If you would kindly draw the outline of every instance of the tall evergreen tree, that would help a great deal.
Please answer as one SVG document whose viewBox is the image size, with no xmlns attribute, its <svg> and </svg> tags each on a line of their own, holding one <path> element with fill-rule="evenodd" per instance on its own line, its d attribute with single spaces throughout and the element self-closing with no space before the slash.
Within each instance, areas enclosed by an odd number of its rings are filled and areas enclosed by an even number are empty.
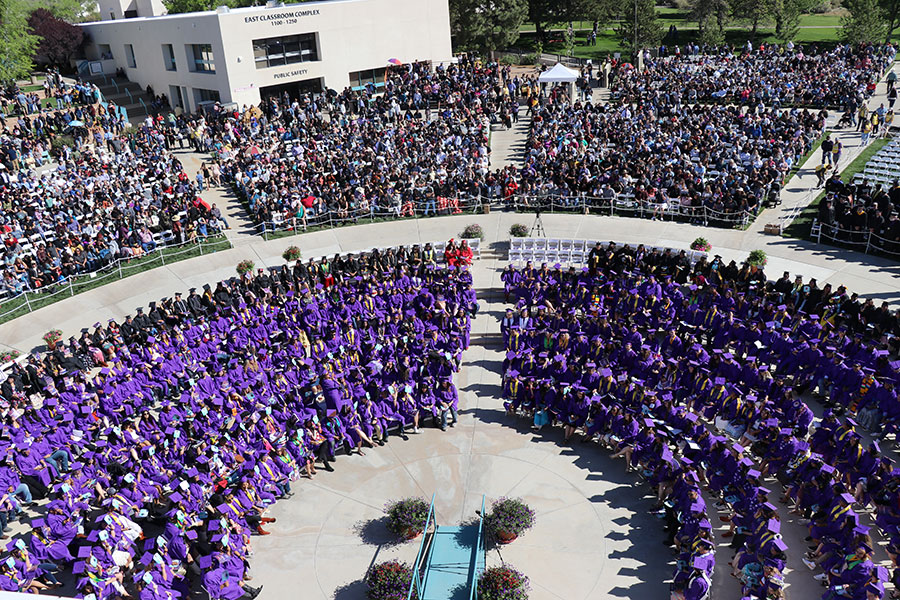
<svg viewBox="0 0 900 600">
<path fill-rule="evenodd" d="M 455 50 L 473 50 L 483 52 L 504 49 L 514 44 L 519 37 L 519 31 L 526 18 L 528 7 L 527 0 L 450 0 L 451 31 Z"/>
<path fill-rule="evenodd" d="M 864 42 L 880 42 L 885 39 L 886 29 L 886 23 L 882 9 L 877 0 L 846 0 L 843 5 L 847 10 L 849 14 L 842 18 L 842 25 L 841 36 L 844 41 L 853 44 Z"/>
<path fill-rule="evenodd" d="M 661 41 L 664 33 L 656 8 L 655 0 L 633 0 L 622 5 L 622 17 L 617 32 L 623 45 L 633 53 L 637 50 L 655 46 Z M 635 40 L 638 44 L 635 49 Z"/>
<path fill-rule="evenodd" d="M 713 45 L 718 45 L 724 42 L 724 34 L 731 12 L 728 0 L 692 0 L 691 5 L 690 19 L 698 23 L 698 32 L 701 43 Z"/>
</svg>

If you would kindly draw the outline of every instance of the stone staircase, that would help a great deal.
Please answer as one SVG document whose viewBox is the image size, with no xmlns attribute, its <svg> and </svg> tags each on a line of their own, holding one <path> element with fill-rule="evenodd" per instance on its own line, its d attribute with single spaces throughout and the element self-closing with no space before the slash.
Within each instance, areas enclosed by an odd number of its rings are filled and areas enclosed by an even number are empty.
<svg viewBox="0 0 900 600">
<path fill-rule="evenodd" d="M 107 102 L 111 102 L 126 109 L 129 120 L 133 123 L 139 122 L 148 114 L 149 104 L 152 99 L 138 83 L 117 78 L 113 75 L 108 74 L 85 77 L 81 78 L 86 82 L 97 85 Z"/>
</svg>

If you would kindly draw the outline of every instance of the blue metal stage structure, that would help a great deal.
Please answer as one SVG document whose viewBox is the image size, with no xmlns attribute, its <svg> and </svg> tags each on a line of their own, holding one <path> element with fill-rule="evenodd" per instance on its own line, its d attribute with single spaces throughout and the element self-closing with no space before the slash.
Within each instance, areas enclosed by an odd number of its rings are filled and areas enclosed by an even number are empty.
<svg viewBox="0 0 900 600">
<path fill-rule="evenodd" d="M 436 522 L 433 496 L 420 547 L 414 567 L 414 574 L 407 600 L 411 600 L 416 597 L 420 600 L 475 600 L 478 578 L 485 568 L 485 555 L 483 521 L 486 500 L 482 496 L 481 516 L 477 524 L 458 526 L 439 526 Z"/>
</svg>

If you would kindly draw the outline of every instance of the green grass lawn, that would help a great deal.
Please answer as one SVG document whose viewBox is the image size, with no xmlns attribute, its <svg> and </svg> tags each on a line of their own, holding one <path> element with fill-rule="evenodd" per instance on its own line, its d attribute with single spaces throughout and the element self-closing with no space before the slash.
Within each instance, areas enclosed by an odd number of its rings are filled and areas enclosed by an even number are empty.
<svg viewBox="0 0 900 600">
<path fill-rule="evenodd" d="M 200 245 L 185 246 L 174 248 L 167 248 L 149 257 L 137 259 L 121 264 L 121 276 L 118 268 L 102 273 L 97 273 L 93 278 L 88 274 L 76 278 L 70 287 L 68 283 L 57 286 L 48 286 L 44 291 L 34 292 L 0 303 L 0 323 L 4 323 L 32 311 L 95 288 L 160 266 L 231 248 L 231 243 L 221 234 L 202 243 L 202 251 Z"/>
<path fill-rule="evenodd" d="M 597 45 L 587 46 L 586 41 L 592 27 L 592 21 L 573 21 L 576 34 L 574 56 L 587 59 L 601 60 L 611 53 L 625 51 L 616 33 L 616 22 L 610 23 L 598 33 Z M 795 41 L 801 43 L 836 43 L 840 41 L 841 16 L 833 14 L 807 14 L 800 17 L 801 28 Z M 656 7 L 663 28 L 666 32 L 672 24 L 679 30 L 679 44 L 698 41 L 697 23 L 689 20 L 689 11 L 670 7 Z M 543 46 L 546 53 L 565 54 L 564 32 L 569 24 L 558 23 L 548 26 L 548 36 L 551 41 Z M 725 36 L 727 44 L 744 45 L 750 37 L 749 29 L 746 23 L 735 21 L 729 24 Z M 526 21 L 519 30 L 523 33 L 515 47 L 528 51 L 534 51 L 534 24 Z M 757 31 L 754 43 L 779 43 L 775 37 L 773 24 L 767 23 Z"/>
<path fill-rule="evenodd" d="M 842 16 L 838 14 L 806 14 L 800 16 L 800 27 L 818 27 L 823 26 L 840 27 Z"/>
<path fill-rule="evenodd" d="M 788 237 L 810 239 L 810 232 L 813 220 L 816 218 L 820 201 L 825 194 L 824 190 L 804 209 L 784 231 L 782 235 Z M 881 138 L 870 142 L 864 151 L 841 172 L 841 179 L 846 183 L 851 182 L 854 176 L 863 170 L 870 159 L 884 146 L 891 141 L 890 138 Z"/>
<path fill-rule="evenodd" d="M 588 31 L 576 32 L 573 54 L 577 58 L 591 59 L 597 62 L 616 52 L 626 53 L 626 51 L 615 29 L 609 28 L 599 32 L 596 45 L 591 47 L 586 44 Z M 796 42 L 803 43 L 838 43 L 840 28 L 800 29 Z M 544 44 L 544 52 L 552 54 L 567 54 L 562 32 L 552 32 L 549 37 L 551 42 Z M 750 39 L 750 32 L 746 29 L 730 29 L 725 32 L 726 43 L 742 46 Z M 521 36 L 514 46 L 527 52 L 535 52 L 535 35 L 532 31 Z M 696 28 L 679 28 L 679 44 L 698 41 L 698 32 Z M 754 43 L 778 43 L 773 29 L 759 29 Z"/>
</svg>

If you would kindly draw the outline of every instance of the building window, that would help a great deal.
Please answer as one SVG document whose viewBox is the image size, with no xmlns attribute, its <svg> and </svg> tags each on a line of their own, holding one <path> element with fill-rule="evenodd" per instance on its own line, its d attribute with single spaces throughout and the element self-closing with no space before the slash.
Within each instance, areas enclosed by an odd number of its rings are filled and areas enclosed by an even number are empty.
<svg viewBox="0 0 900 600">
<path fill-rule="evenodd" d="M 382 67 L 381 68 L 371 69 L 349 73 L 350 84 L 351 88 L 357 88 L 372 84 L 376 86 L 382 86 L 385 81 L 386 68 Z"/>
<path fill-rule="evenodd" d="M 133 46 L 130 44 L 125 44 L 125 48 L 126 56 L 128 67 L 132 68 L 136 68 L 136 63 Z"/>
<path fill-rule="evenodd" d="M 138 16 L 138 11 L 136 10 L 126 10 L 124 13 L 124 18 L 128 19 L 133 18 L 137 18 Z"/>
<path fill-rule="evenodd" d="M 214 90 L 198 88 L 195 88 L 196 97 L 198 103 L 203 102 L 216 102 L 220 101 L 220 95 L 218 90 Z"/>
<path fill-rule="evenodd" d="M 211 73 L 215 73 L 215 66 L 213 53 L 211 44 L 191 44 L 189 55 L 192 61 L 193 67 L 193 71 L 198 72 Z"/>
<path fill-rule="evenodd" d="M 255 64 L 258 69 L 319 60 L 315 33 L 303 34 L 253 40 L 253 48 Z"/>
<path fill-rule="evenodd" d="M 176 62 L 173 45 L 171 44 L 162 44 L 162 51 L 164 60 L 164 64 L 167 71 L 176 71 L 177 69 Z"/>
<path fill-rule="evenodd" d="M 109 60 L 113 59 L 113 55 L 111 50 L 111 46 L 108 44 L 99 44 L 98 47 L 99 58 L 102 60 Z"/>
</svg>

